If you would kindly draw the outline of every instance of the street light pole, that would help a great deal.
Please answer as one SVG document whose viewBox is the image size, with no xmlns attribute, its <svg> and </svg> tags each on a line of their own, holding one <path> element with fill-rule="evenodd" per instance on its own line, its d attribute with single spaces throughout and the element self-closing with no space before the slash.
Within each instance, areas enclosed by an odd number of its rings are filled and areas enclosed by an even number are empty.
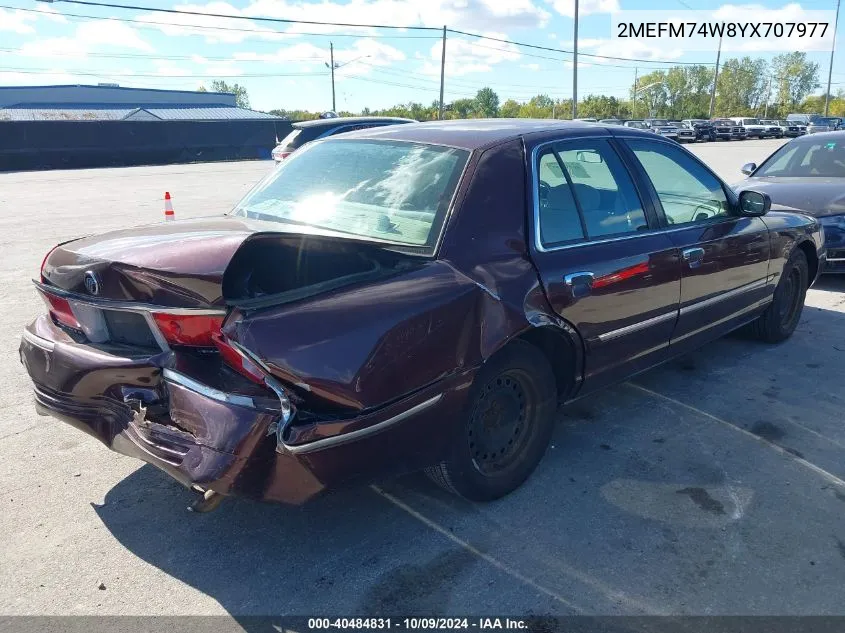
<svg viewBox="0 0 845 633">
<path fill-rule="evenodd" d="M 827 117 L 829 113 L 829 104 L 831 85 L 831 80 L 836 38 L 836 30 L 838 26 L 838 18 L 840 6 L 840 0 L 837 0 L 837 6 L 834 26 L 832 47 L 830 55 L 830 59 L 829 72 L 825 99 L 824 116 Z"/>
<path fill-rule="evenodd" d="M 332 112 L 336 112 L 335 87 L 335 80 L 334 76 L 335 66 L 333 55 L 333 43 L 330 42 L 330 64 L 331 72 L 332 94 Z"/>
<path fill-rule="evenodd" d="M 444 92 L 445 70 L 446 42 L 447 28 L 446 24 L 443 27 L 442 43 L 441 66 L 440 87 L 438 120 L 443 120 L 444 104 Z"/>
<path fill-rule="evenodd" d="M 718 74 L 721 50 L 722 42 L 722 37 L 720 37 L 717 54 L 716 64 L 713 83 L 711 89 L 709 113 L 709 118 L 712 119 L 714 115 L 715 101 L 716 87 L 718 78 Z"/>
<path fill-rule="evenodd" d="M 578 32 L 579 10 L 579 0 L 574 0 L 574 36 L 573 59 L 573 87 L 572 110 L 572 118 L 573 120 L 577 118 L 577 97 L 578 61 Z"/>
</svg>

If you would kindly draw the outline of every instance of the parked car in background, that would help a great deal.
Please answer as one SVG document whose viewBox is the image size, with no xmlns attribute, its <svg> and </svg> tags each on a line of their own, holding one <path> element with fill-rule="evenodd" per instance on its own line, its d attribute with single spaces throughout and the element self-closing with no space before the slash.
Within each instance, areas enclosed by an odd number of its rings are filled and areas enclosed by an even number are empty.
<svg viewBox="0 0 845 633">
<path fill-rule="evenodd" d="M 714 119 L 712 123 L 712 128 L 714 135 L 717 139 L 730 140 L 741 140 L 746 138 L 746 133 L 743 127 L 737 124 L 733 120 L 727 119 Z"/>
<path fill-rule="evenodd" d="M 623 125 L 624 121 L 616 118 L 613 118 L 609 119 L 603 119 L 598 121 L 598 123 L 605 125 Z"/>
<path fill-rule="evenodd" d="M 803 134 L 800 124 L 794 121 L 789 121 L 782 119 L 777 121 L 784 137 L 788 137 L 792 138 L 800 136 Z"/>
<path fill-rule="evenodd" d="M 669 139 L 677 141 L 679 128 L 665 119 L 645 119 L 644 122 L 652 132 Z"/>
<path fill-rule="evenodd" d="M 791 122 L 795 122 L 800 124 L 804 126 L 808 126 L 815 120 L 821 117 L 823 115 L 812 113 L 814 114 L 796 113 L 792 113 L 786 116 L 786 120 Z"/>
<path fill-rule="evenodd" d="M 297 149 L 307 143 L 319 139 L 334 135 L 367 128 L 398 124 L 415 123 L 412 119 L 389 117 L 349 117 L 327 116 L 321 115 L 320 119 L 292 123 L 293 130 L 272 150 L 272 157 L 278 164 Z"/>
<path fill-rule="evenodd" d="M 770 133 L 768 128 L 760 123 L 759 119 L 751 117 L 731 117 L 731 119 L 735 124 L 744 128 L 747 137 L 754 137 L 760 139 L 768 137 Z"/>
<path fill-rule="evenodd" d="M 423 468 L 443 487 L 479 502 L 498 498 L 521 486 L 539 463 L 555 430 L 556 406 L 620 381 L 748 324 L 764 342 L 781 342 L 793 333 L 824 252 L 819 224 L 805 215 L 769 212 L 769 196 L 750 190 L 738 195 L 689 151 L 655 134 L 621 127 L 513 119 L 444 121 L 362 130 L 306 144 L 269 174 L 229 214 L 128 229 L 64 242 L 46 254 L 35 286 L 48 308 L 24 330 L 19 355 L 33 382 L 37 409 L 87 432 L 115 451 L 142 459 L 202 494 L 194 509 L 209 510 L 226 494 L 299 504 L 331 487 Z"/>
<path fill-rule="evenodd" d="M 740 169 L 748 178 L 734 185 L 738 190 L 753 189 L 768 193 L 775 208 L 794 210 L 816 217 L 824 227 L 828 251 L 825 272 L 845 273 L 845 177 L 845 135 L 837 131 L 804 136 L 791 140 L 772 153 L 762 164 L 748 163 Z"/>
<path fill-rule="evenodd" d="M 686 119 L 681 122 L 684 126 L 689 127 L 695 131 L 696 136 L 696 140 L 702 140 L 713 141 L 717 140 L 712 124 L 710 121 L 702 119 Z"/>
<path fill-rule="evenodd" d="M 678 142 L 694 142 L 698 139 L 695 129 L 679 121 L 674 123 L 674 121 L 670 123 L 678 128 Z"/>
<path fill-rule="evenodd" d="M 629 128 L 646 130 L 650 129 L 648 125 L 642 120 L 629 120 L 624 123 L 624 126 Z"/>
<path fill-rule="evenodd" d="M 824 132 L 836 131 L 838 128 L 838 119 L 821 117 L 817 117 L 811 122 L 807 128 L 807 133 L 812 134 Z"/>
<path fill-rule="evenodd" d="M 764 126 L 767 130 L 768 136 L 775 138 L 782 138 L 784 135 L 784 131 L 781 127 L 778 121 L 769 119 L 761 119 L 760 124 Z"/>
</svg>

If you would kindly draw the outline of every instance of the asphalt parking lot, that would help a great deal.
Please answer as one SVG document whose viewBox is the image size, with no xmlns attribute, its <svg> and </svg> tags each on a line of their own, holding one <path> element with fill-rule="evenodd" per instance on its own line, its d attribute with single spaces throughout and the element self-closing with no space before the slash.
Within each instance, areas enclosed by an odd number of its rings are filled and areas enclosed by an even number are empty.
<svg viewBox="0 0 845 633">
<path fill-rule="evenodd" d="M 845 430 L 841 384 L 845 363 L 845 279 L 825 279 L 808 294 L 804 316 L 793 338 L 774 347 L 733 336 L 561 411 L 551 449 L 530 482 L 506 499 L 480 506 L 452 497 L 416 475 L 370 487 L 334 492 L 301 509 L 230 500 L 208 516 L 185 512 L 194 495 L 151 467 L 113 453 L 88 436 L 33 411 L 28 379 L 16 356 L 21 328 L 44 309 L 29 282 L 50 246 L 78 235 L 162 219 L 162 195 L 171 191 L 178 219 L 226 211 L 272 164 L 257 162 L 0 174 L 0 238 L 4 320 L 0 356 L 0 614 L 156 614 L 438 615 L 643 614 L 845 614 L 842 590 L 845 577 Z M 779 141 L 699 143 L 692 148 L 730 182 L 740 179 L 739 165 L 766 157 Z"/>
</svg>

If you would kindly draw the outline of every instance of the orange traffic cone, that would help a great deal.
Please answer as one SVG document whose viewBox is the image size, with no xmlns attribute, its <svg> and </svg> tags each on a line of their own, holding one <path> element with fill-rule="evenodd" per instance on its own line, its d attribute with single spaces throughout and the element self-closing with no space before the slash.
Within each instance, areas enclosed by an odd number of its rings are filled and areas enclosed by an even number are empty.
<svg viewBox="0 0 845 633">
<path fill-rule="evenodd" d="M 175 213 L 172 204 L 171 200 L 171 196 L 169 192 L 165 192 L 165 196 L 164 200 L 165 204 L 165 208 L 164 213 L 165 217 L 165 221 L 171 221 L 175 220 Z"/>
</svg>

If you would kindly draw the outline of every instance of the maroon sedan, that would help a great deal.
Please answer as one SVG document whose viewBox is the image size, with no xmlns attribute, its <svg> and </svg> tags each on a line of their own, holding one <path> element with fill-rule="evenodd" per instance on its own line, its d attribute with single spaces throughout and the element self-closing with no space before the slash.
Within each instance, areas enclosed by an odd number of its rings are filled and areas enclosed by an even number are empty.
<svg viewBox="0 0 845 633">
<path fill-rule="evenodd" d="M 552 434 L 556 407 L 746 326 L 772 344 L 788 338 L 799 321 L 807 288 L 815 280 L 826 253 L 817 220 L 798 214 L 771 212 L 768 195 L 751 190 L 738 196 L 686 149 L 651 133 L 622 127 L 553 121 L 489 120 L 410 124 L 356 132 L 306 145 L 254 188 L 228 216 L 147 226 L 69 241 L 47 253 L 37 285 L 48 311 L 26 328 L 19 351 L 34 384 L 36 407 L 97 437 L 110 448 L 153 464 L 202 494 L 195 509 L 208 510 L 226 494 L 299 504 L 328 487 L 423 468 L 441 485 L 474 500 L 497 499 L 518 487 L 538 465 Z"/>
</svg>

